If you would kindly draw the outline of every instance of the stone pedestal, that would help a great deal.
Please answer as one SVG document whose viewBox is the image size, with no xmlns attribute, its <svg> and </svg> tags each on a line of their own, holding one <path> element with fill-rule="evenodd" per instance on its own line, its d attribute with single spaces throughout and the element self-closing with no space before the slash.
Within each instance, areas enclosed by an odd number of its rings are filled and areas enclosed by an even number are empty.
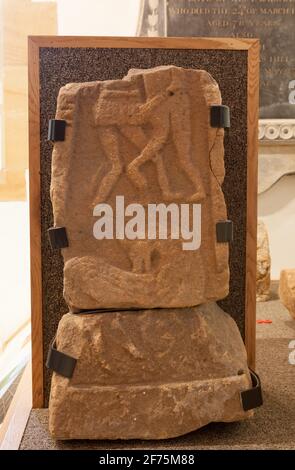
<svg viewBox="0 0 295 470">
<path fill-rule="evenodd" d="M 197 429 L 213 421 L 236 421 L 250 416 L 252 412 L 244 412 L 240 398 L 241 391 L 251 388 L 251 383 L 244 344 L 234 320 L 214 303 L 191 308 L 114 312 L 91 314 L 66 314 L 60 322 L 57 334 L 57 349 L 77 359 L 73 376 L 69 379 L 53 373 L 49 410 L 50 414 L 50 431 L 56 439 L 160 439 L 178 436 Z"/>
<path fill-rule="evenodd" d="M 295 269 L 287 269 L 281 271 L 279 287 L 279 296 L 281 301 L 288 310 L 291 316 L 295 319 Z"/>
</svg>

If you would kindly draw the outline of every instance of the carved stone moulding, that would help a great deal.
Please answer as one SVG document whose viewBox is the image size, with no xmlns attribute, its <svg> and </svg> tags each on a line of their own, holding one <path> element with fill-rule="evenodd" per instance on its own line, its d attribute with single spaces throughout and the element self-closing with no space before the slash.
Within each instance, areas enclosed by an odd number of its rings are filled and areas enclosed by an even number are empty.
<svg viewBox="0 0 295 470">
<path fill-rule="evenodd" d="M 295 119 L 259 119 L 259 141 L 264 143 L 269 142 L 287 142 L 291 143 L 292 140 L 295 140 Z"/>
<path fill-rule="evenodd" d="M 258 194 L 262 193 L 272 187 L 283 176 L 295 173 L 295 119 L 261 119 L 259 122 L 259 140 L 258 181 Z"/>
</svg>

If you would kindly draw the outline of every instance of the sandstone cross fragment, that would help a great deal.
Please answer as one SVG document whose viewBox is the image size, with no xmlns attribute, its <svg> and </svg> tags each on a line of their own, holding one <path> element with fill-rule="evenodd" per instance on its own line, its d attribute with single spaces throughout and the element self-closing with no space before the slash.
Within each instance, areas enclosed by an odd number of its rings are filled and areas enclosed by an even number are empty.
<svg viewBox="0 0 295 470">
<path fill-rule="evenodd" d="M 228 259 L 228 244 L 216 242 L 216 223 L 228 217 L 221 185 L 224 177 L 223 140 L 224 130 L 210 127 L 210 106 L 222 103 L 217 82 L 206 71 L 181 69 L 173 65 L 144 70 L 131 70 L 123 80 L 65 85 L 59 93 L 56 118 L 67 122 L 66 135 L 64 142 L 56 142 L 53 154 L 51 192 L 55 226 L 66 228 L 70 247 L 63 249 L 64 265 L 64 297 L 73 311 L 102 308 L 131 308 L 185 307 L 223 298 L 227 295 L 229 278 Z M 174 239 L 168 232 L 168 240 L 148 239 L 147 227 L 144 240 L 129 240 L 123 237 L 98 240 L 93 236 L 93 226 L 96 220 L 93 213 L 98 204 L 108 204 L 115 211 L 116 196 L 124 196 L 125 205 L 172 204 L 185 205 L 200 204 L 202 211 L 202 230 L 200 248 L 186 252 L 182 248 L 183 239 Z"/>
</svg>

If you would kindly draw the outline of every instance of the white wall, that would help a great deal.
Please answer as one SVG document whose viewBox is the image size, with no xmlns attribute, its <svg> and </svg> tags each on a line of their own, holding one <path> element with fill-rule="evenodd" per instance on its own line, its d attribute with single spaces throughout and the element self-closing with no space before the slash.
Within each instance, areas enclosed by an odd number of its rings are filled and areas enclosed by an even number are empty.
<svg viewBox="0 0 295 470">
<path fill-rule="evenodd" d="M 265 223 L 268 230 L 270 245 L 270 251 L 272 262 L 271 276 L 273 280 L 279 279 L 281 269 L 288 268 L 295 268 L 295 175 L 285 176 L 271 188 L 258 196 L 258 215 Z"/>
<path fill-rule="evenodd" d="M 56 0 L 58 8 L 58 35 L 113 36 L 134 36 L 136 32 L 137 21 L 139 12 L 140 0 Z"/>
<path fill-rule="evenodd" d="M 30 286 L 29 253 L 29 227 L 28 206 L 28 202 L 0 202 L 0 276 L 0 351 L 1 345 L 30 317 Z"/>
</svg>

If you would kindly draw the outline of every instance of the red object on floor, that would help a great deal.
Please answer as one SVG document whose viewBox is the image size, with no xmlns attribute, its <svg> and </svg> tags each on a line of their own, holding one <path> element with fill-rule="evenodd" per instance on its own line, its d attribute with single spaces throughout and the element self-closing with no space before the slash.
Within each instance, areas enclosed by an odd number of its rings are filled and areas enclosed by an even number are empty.
<svg viewBox="0 0 295 470">
<path fill-rule="evenodd" d="M 272 320 L 266 319 L 260 319 L 256 321 L 258 324 L 271 324 L 272 322 Z"/>
</svg>

